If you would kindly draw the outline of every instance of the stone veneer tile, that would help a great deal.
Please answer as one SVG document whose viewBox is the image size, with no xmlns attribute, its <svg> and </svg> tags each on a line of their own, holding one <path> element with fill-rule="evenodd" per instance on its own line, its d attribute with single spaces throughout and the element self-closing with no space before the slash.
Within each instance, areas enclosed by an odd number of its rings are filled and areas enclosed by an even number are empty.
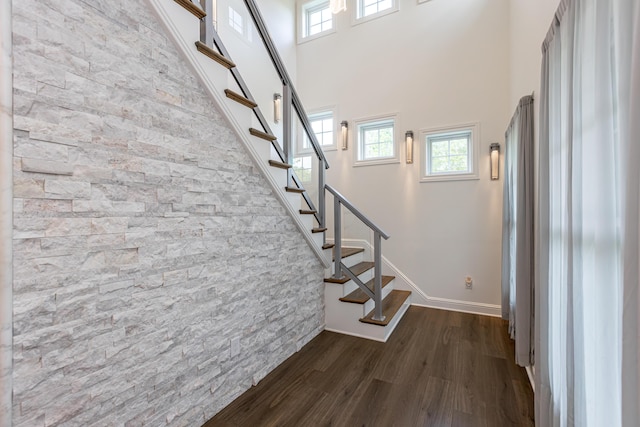
<svg viewBox="0 0 640 427">
<path fill-rule="evenodd" d="M 14 0 L 14 185 L 14 354 L 13 423 L 14 427 L 60 425 L 200 425 L 319 333 L 323 325 L 322 267 L 240 143 L 172 45 L 145 1 Z M 231 354 L 231 338 L 240 338 L 240 354 Z"/>
</svg>

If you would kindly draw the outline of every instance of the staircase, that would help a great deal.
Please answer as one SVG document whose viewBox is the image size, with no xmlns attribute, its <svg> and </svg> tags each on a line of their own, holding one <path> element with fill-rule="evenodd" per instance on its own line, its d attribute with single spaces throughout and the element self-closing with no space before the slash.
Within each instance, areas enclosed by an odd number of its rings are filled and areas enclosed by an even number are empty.
<svg viewBox="0 0 640 427">
<path fill-rule="evenodd" d="M 213 0 L 149 0 L 155 11 L 194 70 L 231 124 L 314 252 L 326 268 L 325 289 L 325 321 L 327 330 L 358 336 L 385 342 L 410 304 L 410 291 L 393 290 L 394 276 L 384 276 L 382 270 L 381 241 L 390 237 L 363 214 L 336 190 L 325 182 L 325 171 L 329 166 L 282 61 L 277 52 L 254 0 L 245 0 L 247 13 L 252 19 L 276 70 L 282 82 L 283 130 L 282 141 L 278 141 L 216 30 L 208 14 L 215 11 Z M 335 242 L 341 242 L 341 225 L 342 209 L 347 209 L 373 232 L 374 238 L 372 260 L 365 260 L 365 248 L 344 247 L 327 242 L 327 221 L 326 210 L 327 194 L 333 197 L 333 234 Z M 318 163 L 317 207 L 293 169 L 293 118 L 294 112 L 311 144 Z"/>
</svg>

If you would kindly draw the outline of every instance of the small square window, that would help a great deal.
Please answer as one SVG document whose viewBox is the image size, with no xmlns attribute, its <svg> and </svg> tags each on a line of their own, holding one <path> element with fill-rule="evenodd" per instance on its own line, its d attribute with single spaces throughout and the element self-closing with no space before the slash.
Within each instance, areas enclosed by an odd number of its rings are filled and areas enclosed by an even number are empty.
<svg viewBox="0 0 640 427">
<path fill-rule="evenodd" d="M 395 12 L 399 10 L 399 0 L 355 0 L 355 20 L 353 23 L 355 24 L 373 19 Z"/>
<path fill-rule="evenodd" d="M 309 122 L 318 142 L 323 150 L 336 150 L 335 110 L 333 109 L 314 112 L 308 115 Z M 313 148 L 310 139 L 304 131 L 302 131 L 301 145 L 299 148 L 299 153 L 310 152 Z"/>
<path fill-rule="evenodd" d="M 395 141 L 395 117 L 387 117 L 378 119 L 356 122 L 356 165 L 362 165 L 380 163 L 393 163 L 398 162 L 398 147 Z"/>
<path fill-rule="evenodd" d="M 316 38 L 334 32 L 334 17 L 330 10 L 330 2 L 327 0 L 315 0 L 303 4 L 300 8 L 299 19 L 299 43 L 303 40 Z"/>
<path fill-rule="evenodd" d="M 422 174 L 421 181 L 431 181 L 477 179 L 478 175 L 477 166 L 477 125 L 471 125 L 452 128 L 440 129 L 422 132 Z"/>
</svg>

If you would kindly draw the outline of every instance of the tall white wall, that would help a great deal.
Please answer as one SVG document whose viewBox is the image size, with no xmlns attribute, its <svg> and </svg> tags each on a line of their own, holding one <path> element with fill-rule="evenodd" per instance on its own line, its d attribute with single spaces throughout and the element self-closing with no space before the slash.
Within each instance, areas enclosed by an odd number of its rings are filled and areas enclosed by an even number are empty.
<svg viewBox="0 0 640 427">
<path fill-rule="evenodd" d="M 502 141 L 510 113 L 510 16 L 508 0 L 434 0 L 420 4 L 413 0 L 401 0 L 399 12 L 352 27 L 349 14 L 353 9 L 339 15 L 335 34 L 298 45 L 298 85 L 305 107 L 312 109 L 330 105 L 338 105 L 339 120 L 352 120 L 388 113 L 398 113 L 399 144 L 406 130 L 412 130 L 417 134 L 422 129 L 473 122 L 480 122 L 480 180 L 420 183 L 420 157 L 423 153 L 416 140 L 415 162 L 354 168 L 353 133 L 349 149 L 326 153 L 332 167 L 328 171 L 328 182 L 334 185 L 393 237 L 383 244 L 383 254 L 428 296 L 461 302 L 463 309 L 496 312 L 500 301 L 500 277 L 502 182 L 489 180 L 489 144 Z M 465 290 L 464 279 L 469 274 L 473 279 L 473 290 Z M 404 146 L 400 156 L 404 160 Z"/>
<path fill-rule="evenodd" d="M 510 104 L 514 111 L 520 98 L 533 92 L 539 95 L 542 56 L 541 47 L 559 3 L 559 0 L 510 0 L 510 7 L 510 88 Z M 540 97 L 533 95 L 537 102 Z"/>
</svg>

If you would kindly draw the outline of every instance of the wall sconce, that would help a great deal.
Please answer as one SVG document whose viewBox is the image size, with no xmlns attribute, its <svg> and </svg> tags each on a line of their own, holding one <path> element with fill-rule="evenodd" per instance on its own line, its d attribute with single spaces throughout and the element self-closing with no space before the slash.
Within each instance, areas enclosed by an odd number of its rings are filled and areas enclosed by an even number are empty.
<svg viewBox="0 0 640 427">
<path fill-rule="evenodd" d="M 282 95 L 278 93 L 275 93 L 274 96 L 273 100 L 274 104 L 274 121 L 275 123 L 279 123 L 281 119 L 281 103 Z"/>
<path fill-rule="evenodd" d="M 500 143 L 492 143 L 490 146 L 490 166 L 491 180 L 499 180 L 499 169 L 500 147 Z"/>
<path fill-rule="evenodd" d="M 414 138 L 413 131 L 408 131 L 405 133 L 406 155 L 406 163 L 409 164 L 413 163 L 413 140 Z"/>
<path fill-rule="evenodd" d="M 348 122 L 346 121 L 342 121 L 341 124 L 341 129 L 342 147 L 343 151 L 348 149 Z"/>
</svg>

